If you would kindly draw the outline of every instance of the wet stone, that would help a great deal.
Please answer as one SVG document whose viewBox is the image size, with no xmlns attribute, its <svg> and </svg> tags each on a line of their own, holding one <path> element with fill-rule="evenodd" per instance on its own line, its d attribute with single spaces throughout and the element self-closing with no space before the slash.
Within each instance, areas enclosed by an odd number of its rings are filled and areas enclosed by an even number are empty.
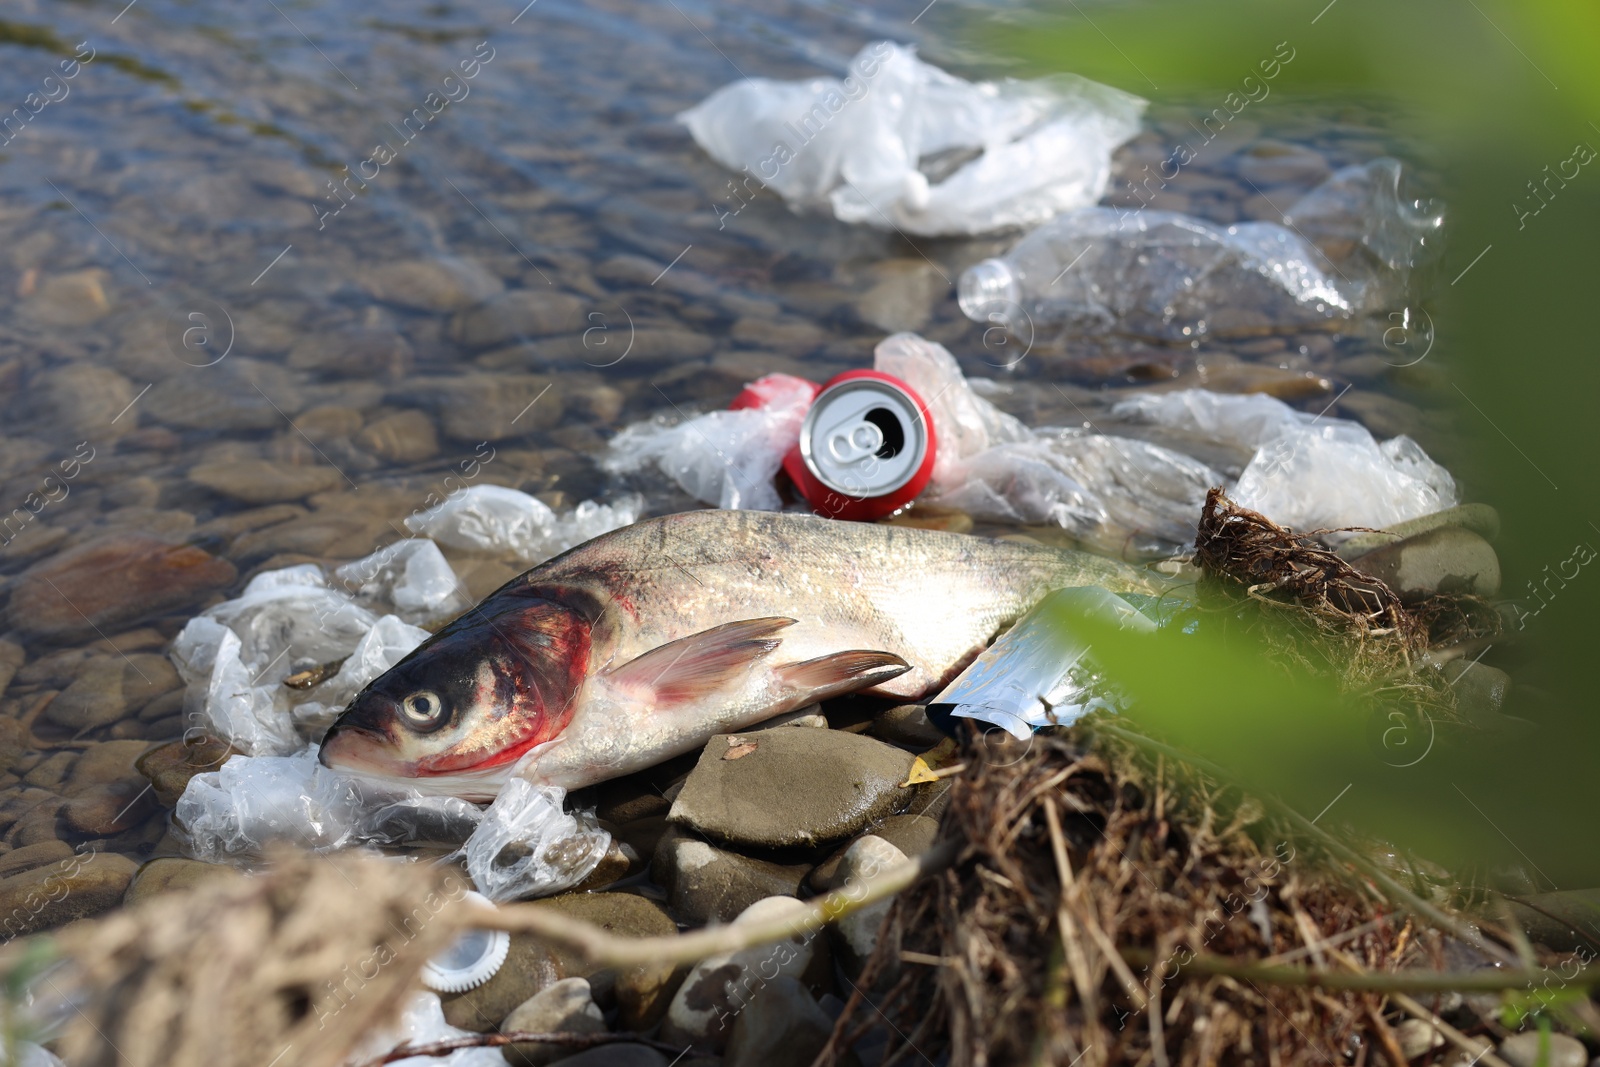
<svg viewBox="0 0 1600 1067">
<path fill-rule="evenodd" d="M 190 605 L 232 583 L 237 574 L 233 565 L 191 545 L 176 545 L 154 538 L 137 535 L 109 535 L 75 547 L 34 565 L 13 581 L 7 620 L 14 631 L 28 636 L 63 641 L 92 639 L 103 632 L 124 628 Z"/>
<path fill-rule="evenodd" d="M 556 1061 L 564 1067 L 668 1067 L 669 1062 L 666 1056 L 649 1046 L 637 1044 L 617 1042 L 586 1050 Z"/>
<path fill-rule="evenodd" d="M 526 337 L 536 337 L 581 330 L 583 303 L 578 297 L 566 293 L 529 290 L 513 290 L 501 294 L 482 304 L 459 313 L 452 319 L 449 329 L 451 339 L 469 348 L 480 349 L 508 343 Z"/>
<path fill-rule="evenodd" d="M 1491 597 L 1499 592 L 1501 581 L 1499 561 L 1493 547 L 1479 535 L 1461 527 L 1449 526 L 1432 530 L 1371 550 L 1360 557 L 1358 570 L 1384 582 L 1405 601 L 1414 602 L 1436 593 L 1462 593 Z"/>
<path fill-rule="evenodd" d="M 262 505 L 299 501 L 313 494 L 334 489 L 343 484 L 343 477 L 330 466 L 299 466 L 262 460 L 240 460 L 229 462 L 200 464 L 191 469 L 188 476 L 191 481 L 221 495 L 247 504 Z"/>
<path fill-rule="evenodd" d="M 846 851 L 839 865 L 837 880 L 840 887 L 854 888 L 908 861 L 906 854 L 882 838 L 869 834 L 857 840 Z M 878 934 L 892 902 L 888 898 L 849 913 L 835 924 L 836 935 L 845 951 L 846 960 L 856 965 L 864 963 L 876 946 Z"/>
<path fill-rule="evenodd" d="M 428 459 L 438 454 L 439 444 L 432 420 L 422 411 L 408 410 L 381 417 L 360 431 L 354 439 L 356 445 L 381 459 L 392 463 L 409 464 Z"/>
<path fill-rule="evenodd" d="M 1442 1046 L 1445 1040 L 1442 1034 L 1431 1024 L 1417 1019 L 1407 1019 L 1395 1026 L 1395 1036 L 1402 1053 L 1408 1061 L 1412 1061 L 1433 1049 Z"/>
<path fill-rule="evenodd" d="M 747 1008 L 760 986 L 782 975 L 799 978 L 806 970 L 814 954 L 815 938 L 797 934 L 785 939 L 727 954 L 708 957 L 695 966 L 673 999 L 661 1031 L 663 1039 L 676 1043 L 690 1043 L 715 1052 L 725 1047 L 738 1014 Z M 756 902 L 739 915 L 735 923 L 773 920 L 804 910 L 805 905 L 791 897 L 773 897 Z"/>
<path fill-rule="evenodd" d="M 825 1045 L 833 1029 L 833 1022 L 800 981 L 787 975 L 764 982 L 734 1021 L 723 1062 L 729 1067 L 808 1067 Z"/>
<path fill-rule="evenodd" d="M 213 367 L 200 368 L 206 376 L 195 373 L 182 374 L 156 383 L 140 402 L 140 407 L 147 418 L 174 429 L 219 430 L 231 432 L 282 428 L 301 405 L 299 391 L 269 372 L 262 383 L 252 383 L 249 375 L 229 370 L 237 365 L 231 358 Z"/>
<path fill-rule="evenodd" d="M 1550 1033 L 1548 1037 L 1536 1031 L 1525 1031 L 1506 1038 L 1499 1046 L 1498 1054 L 1513 1067 L 1584 1067 L 1589 1059 L 1585 1046 L 1575 1038 L 1564 1034 Z"/>
<path fill-rule="evenodd" d="M 20 645 L 10 640 L 0 639 L 0 694 L 4 693 L 9 686 L 13 678 L 26 660 L 26 654 Z"/>
<path fill-rule="evenodd" d="M 123 903 L 129 906 L 165 893 L 186 891 L 202 884 L 221 878 L 238 877 L 238 872 L 224 865 L 208 863 L 176 856 L 163 856 L 149 861 L 140 866 L 126 892 Z"/>
<path fill-rule="evenodd" d="M 63 806 L 59 817 L 65 829 L 81 838 L 100 838 L 119 834 L 143 823 L 159 805 L 143 783 L 120 782 L 91 787 L 70 798 Z"/>
<path fill-rule="evenodd" d="M 472 260 L 458 257 L 445 257 L 437 259 L 413 259 L 378 265 L 364 272 L 361 278 L 361 285 L 374 299 L 414 310 L 433 312 L 461 311 L 491 299 L 501 293 L 504 287 L 500 279 L 480 264 Z"/>
<path fill-rule="evenodd" d="M 343 332 L 310 334 L 300 339 L 290 351 L 287 362 L 291 368 L 316 371 L 344 377 L 397 378 L 408 372 L 413 362 L 413 350 L 404 337 L 390 330 L 372 329 Z"/>
<path fill-rule="evenodd" d="M 534 902 L 536 906 L 555 910 L 576 919 L 591 923 L 617 936 L 637 938 L 672 936 L 678 932 L 677 924 L 659 904 L 635 894 L 622 892 L 581 893 L 573 892 Z M 621 1024 L 626 1029 L 647 1030 L 664 1014 L 672 996 L 688 971 L 688 965 L 644 964 L 614 974 L 612 981 Z M 583 969 L 576 960 L 562 960 L 567 970 L 596 982 L 601 981 L 597 971 Z"/>
<path fill-rule="evenodd" d="M 543 1033 L 563 1032 L 576 1033 L 600 1033 L 606 1031 L 604 1017 L 592 998 L 589 982 L 585 978 L 574 977 L 560 980 L 537 993 L 512 1011 L 499 1026 L 501 1032 L 521 1031 Z M 543 1067 L 563 1057 L 568 1050 L 567 1046 L 550 1043 L 529 1042 L 505 1046 L 502 1051 L 507 1061 L 520 1067 Z"/>
<path fill-rule="evenodd" d="M 714 921 L 728 921 L 757 901 L 771 896 L 791 896 L 797 893 L 808 868 L 804 865 L 783 865 L 721 849 L 675 830 L 662 838 L 654 858 L 653 871 L 657 880 L 669 888 L 672 912 L 688 924 L 701 925 Z"/>
<path fill-rule="evenodd" d="M 99 728 L 116 722 L 155 698 L 179 687 L 180 681 L 174 668 L 165 656 L 152 653 L 135 653 L 131 655 L 111 655 L 95 657 L 87 662 L 78 676 L 45 710 L 44 717 L 52 723 L 74 731 Z"/>
<path fill-rule="evenodd" d="M 920 330 L 927 325 L 936 302 L 948 292 L 951 283 L 940 276 L 933 265 L 921 259 L 903 258 L 883 261 L 874 265 L 873 273 L 877 278 L 855 301 L 856 312 L 865 323 L 889 333 Z"/>
<path fill-rule="evenodd" d="M 445 994 L 441 996 L 445 1018 L 451 1025 L 476 1032 L 490 1032 L 516 1007 L 565 976 L 561 962 L 547 946 L 527 934 L 512 934 L 509 954 L 501 968 L 483 985 L 459 994 Z"/>
<path fill-rule="evenodd" d="M 116 853 L 87 852 L 0 880 L 0 936 L 8 939 L 106 912 L 120 903 L 138 867 L 133 861 Z"/>
<path fill-rule="evenodd" d="M 112 309 L 105 289 L 110 281 L 110 274 L 103 269 L 94 268 L 49 276 L 41 280 L 23 305 L 28 315 L 41 323 L 58 326 L 82 326 L 95 321 L 107 314 Z"/>
<path fill-rule="evenodd" d="M 445 378 L 413 379 L 406 393 L 420 403 L 434 406 L 441 432 L 449 438 L 468 443 L 506 440 L 559 426 L 563 410 L 563 396 L 552 378 L 530 374 L 469 374 Z"/>
<path fill-rule="evenodd" d="M 876 717 L 868 728 L 868 735 L 896 744 L 909 746 L 919 751 L 934 747 L 941 743 L 947 736 L 929 721 L 924 705 L 908 704 L 891 707 Z"/>
<path fill-rule="evenodd" d="M 71 846 L 59 840 L 51 840 L 14 849 L 0 858 L 0 879 L 49 864 L 57 863 L 70 858 L 75 854 Z"/>
<path fill-rule="evenodd" d="M 88 363 L 74 363 L 49 371 L 35 389 L 42 411 L 51 426 L 57 427 L 76 438 L 100 440 L 128 432 L 137 427 L 137 412 L 126 410 L 138 392 L 127 378 L 113 369 Z"/>
<path fill-rule="evenodd" d="M 136 769 L 151 782 L 157 801 L 167 808 L 174 807 L 194 775 L 218 769 L 234 751 L 226 742 L 207 736 L 199 736 L 171 742 L 150 749 L 136 761 Z"/>
<path fill-rule="evenodd" d="M 721 735 L 711 738 L 672 807 L 669 820 L 730 844 L 763 847 L 809 846 L 843 839 L 904 806 L 910 793 L 899 788 L 911 769 L 913 755 L 879 741 L 835 730 L 770 730 L 748 736 Z M 735 748 L 741 751 L 737 758 L 727 758 Z"/>
</svg>

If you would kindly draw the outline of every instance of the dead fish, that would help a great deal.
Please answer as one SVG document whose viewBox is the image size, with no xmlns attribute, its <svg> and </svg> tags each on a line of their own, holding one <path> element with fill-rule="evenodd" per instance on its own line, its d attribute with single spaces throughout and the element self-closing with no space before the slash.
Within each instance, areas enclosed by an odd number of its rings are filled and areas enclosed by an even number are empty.
<svg viewBox="0 0 1600 1067">
<path fill-rule="evenodd" d="M 913 701 L 937 692 L 1001 631 L 1052 589 L 1095 584 L 1117 592 L 1157 592 L 1163 579 L 1118 562 L 1078 552 L 943 532 L 770 513 L 706 510 L 649 520 L 605 534 L 528 571 L 435 634 L 358 695 L 324 738 L 320 760 L 329 767 L 362 774 L 405 778 L 422 791 L 471 799 L 491 799 L 514 770 L 535 783 L 576 788 L 639 770 L 786 711 L 853 691 Z"/>
</svg>

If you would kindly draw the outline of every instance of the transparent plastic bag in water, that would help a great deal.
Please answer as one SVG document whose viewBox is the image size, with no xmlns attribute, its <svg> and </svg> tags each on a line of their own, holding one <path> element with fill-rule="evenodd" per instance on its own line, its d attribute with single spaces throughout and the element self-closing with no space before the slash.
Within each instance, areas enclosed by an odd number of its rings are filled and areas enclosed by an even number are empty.
<svg viewBox="0 0 1600 1067">
<path fill-rule="evenodd" d="M 785 456 L 798 442 L 801 423 L 816 392 L 814 384 L 791 376 L 774 374 L 760 380 L 764 407 L 708 412 L 675 423 L 662 418 L 634 424 L 614 437 L 602 466 L 612 473 L 632 473 L 653 466 L 695 499 L 726 509 L 779 511 L 783 505 L 774 480 Z"/>
<path fill-rule="evenodd" d="M 636 496 L 624 497 L 609 505 L 586 501 L 566 516 L 558 516 L 548 505 L 528 494 L 501 486 L 481 485 L 457 490 L 436 507 L 405 519 L 408 530 L 457 548 L 512 555 L 529 564 L 537 564 L 584 541 L 637 520 L 643 501 Z"/>
<path fill-rule="evenodd" d="M 1028 234 L 1006 256 L 986 260 L 965 271 L 958 284 L 958 301 L 967 317 L 1029 335 L 1046 326 L 1060 326 L 1066 335 L 1121 334 L 1172 342 L 1270 329 L 1294 329 L 1400 307 L 1415 288 L 1413 272 L 1440 256 L 1444 218 L 1437 204 L 1403 198 L 1401 164 L 1388 158 L 1340 170 L 1290 208 L 1283 223 L 1251 222 L 1225 226 L 1167 211 L 1092 208 L 1066 214 Z"/>
<path fill-rule="evenodd" d="M 412 625 L 393 615 L 384 615 L 367 633 L 333 676 L 309 691 L 307 700 L 294 706 L 291 713 L 295 722 L 306 734 L 319 740 L 340 712 L 360 691 L 416 648 L 429 636 L 427 631 Z"/>
<path fill-rule="evenodd" d="M 758 77 L 729 84 L 680 116 L 699 145 L 721 164 L 744 174 L 745 196 L 753 187 L 769 187 L 795 207 L 828 208 L 842 221 L 926 235 L 973 234 L 1036 224 L 1061 211 L 1090 204 L 1102 195 L 1109 180 L 1111 151 L 1137 133 L 1145 100 L 1069 74 L 1030 82 L 969 83 L 918 59 L 912 48 L 881 41 L 867 46 L 849 62 L 847 76 L 786 83 Z M 719 218 L 742 211 L 743 199 L 719 207 Z"/>
<path fill-rule="evenodd" d="M 481 824 L 463 848 L 467 869 L 477 889 L 494 902 L 554 894 L 579 884 L 599 865 L 609 847 L 610 837 L 588 812 L 569 814 L 563 810 L 564 790 L 558 787 L 536 785 L 513 775 L 483 815 Z"/>
<path fill-rule="evenodd" d="M 421 625 L 447 620 L 470 606 L 469 599 L 452 569 L 435 542 L 426 538 L 411 538 L 395 542 L 361 559 L 341 566 L 335 572 L 336 577 L 352 589 L 363 603 L 377 610 L 392 611 L 410 624 Z"/>
</svg>

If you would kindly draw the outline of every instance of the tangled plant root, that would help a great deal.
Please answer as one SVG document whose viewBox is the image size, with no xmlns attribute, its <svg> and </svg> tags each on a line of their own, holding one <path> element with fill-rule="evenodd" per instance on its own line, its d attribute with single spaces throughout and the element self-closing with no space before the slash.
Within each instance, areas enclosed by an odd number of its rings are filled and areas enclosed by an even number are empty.
<svg viewBox="0 0 1600 1067">
<path fill-rule="evenodd" d="M 883 1067 L 923 1060 L 963 1067 L 1024 1063 L 1067 1065 L 1341 1063 L 1359 1049 L 1361 1061 L 1394 1039 L 1380 1013 L 1383 994 L 1265 984 L 1183 967 L 1193 955 L 1329 965 L 1332 953 L 1375 971 L 1439 960 L 1439 938 L 1390 913 L 1380 897 L 1339 880 L 1250 801 L 1162 762 L 1148 776 L 1126 750 L 1102 737 L 1096 745 L 1105 755 L 1088 754 L 1065 736 L 1040 734 L 1015 761 L 974 759 L 954 785 L 943 833 L 965 846 L 956 866 L 911 888 L 896 901 L 820 1065 L 876 1027 L 889 1041 Z"/>
<path fill-rule="evenodd" d="M 308 1067 L 330 1067 L 345 1062 L 364 1033 L 395 1018 L 424 961 L 452 941 L 466 910 L 455 905 L 468 885 L 459 873 L 354 854 L 328 859 L 283 850 L 262 874 L 252 877 L 230 875 L 61 932 L 52 941 L 66 965 L 39 982 L 40 991 L 72 997 L 60 1054 L 75 1067 L 257 1067 L 270 1062 Z"/>
</svg>

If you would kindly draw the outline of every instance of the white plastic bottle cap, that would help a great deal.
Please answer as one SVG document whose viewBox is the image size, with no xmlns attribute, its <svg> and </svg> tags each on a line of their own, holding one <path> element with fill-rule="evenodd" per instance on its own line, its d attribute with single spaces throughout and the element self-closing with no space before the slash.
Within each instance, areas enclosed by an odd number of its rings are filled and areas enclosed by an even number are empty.
<svg viewBox="0 0 1600 1067">
<path fill-rule="evenodd" d="M 508 932 L 496 930 L 468 929 L 456 938 L 454 943 L 425 964 L 421 976 L 425 986 L 439 993 L 460 993 L 484 984 L 497 973 L 509 955 L 510 939 Z M 493 903 L 479 893 L 468 891 L 464 896 L 491 907 Z"/>
</svg>

